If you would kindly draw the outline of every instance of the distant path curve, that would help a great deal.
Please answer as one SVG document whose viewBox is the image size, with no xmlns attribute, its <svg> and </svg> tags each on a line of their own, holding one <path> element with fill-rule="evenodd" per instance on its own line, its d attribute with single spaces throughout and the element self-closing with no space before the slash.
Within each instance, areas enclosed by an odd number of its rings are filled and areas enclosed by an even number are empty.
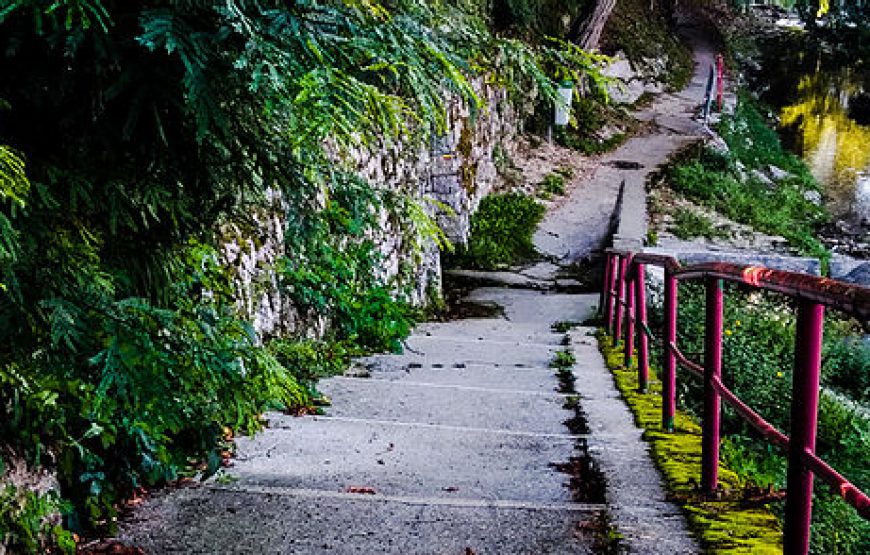
<svg viewBox="0 0 870 555">
<path fill-rule="evenodd" d="M 599 168 L 570 190 L 566 198 L 549 210 L 534 237 L 534 243 L 540 254 L 563 267 L 589 258 L 605 246 L 611 231 L 611 222 L 621 185 L 624 181 L 627 187 L 644 187 L 648 176 L 659 169 L 679 150 L 707 135 L 706 127 L 695 118 L 704 96 L 709 67 L 715 61 L 716 48 L 708 33 L 698 24 L 687 22 L 681 26 L 681 32 L 693 50 L 695 66 L 691 81 L 681 92 L 660 94 L 650 106 L 635 112 L 634 117 L 649 124 L 649 131 L 631 138 L 618 148 L 602 157 Z M 637 224 L 646 229 L 646 211 L 637 215 Z M 620 162 L 631 162 L 636 169 L 620 169 Z"/>
</svg>

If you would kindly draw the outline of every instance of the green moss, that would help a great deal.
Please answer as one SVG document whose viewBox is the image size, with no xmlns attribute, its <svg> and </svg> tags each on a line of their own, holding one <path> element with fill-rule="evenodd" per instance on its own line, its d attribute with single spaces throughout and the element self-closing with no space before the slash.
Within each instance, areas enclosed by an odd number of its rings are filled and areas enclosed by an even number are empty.
<svg viewBox="0 0 870 555">
<path fill-rule="evenodd" d="M 457 152 L 462 156 L 462 164 L 460 170 L 460 179 L 463 186 L 468 193 L 473 195 L 476 189 L 476 179 L 478 167 L 477 163 L 472 163 L 471 156 L 473 146 L 474 132 L 471 120 L 465 120 L 462 129 L 457 146 Z"/>
<path fill-rule="evenodd" d="M 744 553 L 761 554 L 782 553 L 782 537 L 779 520 L 765 507 L 746 506 L 737 493 L 741 483 L 737 474 L 720 465 L 720 477 L 721 499 L 707 499 L 698 491 L 701 463 L 701 427 L 686 414 L 681 412 L 676 413 L 673 433 L 664 432 L 661 427 L 661 384 L 651 372 L 650 386 L 645 394 L 638 391 L 637 371 L 625 368 L 622 348 L 615 347 L 611 339 L 599 331 L 598 338 L 601 351 L 623 397 L 632 411 L 639 426 L 644 429 L 644 439 L 650 443 L 652 457 L 666 481 L 671 494 L 684 510 L 692 527 L 697 533 L 705 550 L 711 553 L 732 554 Z"/>
</svg>

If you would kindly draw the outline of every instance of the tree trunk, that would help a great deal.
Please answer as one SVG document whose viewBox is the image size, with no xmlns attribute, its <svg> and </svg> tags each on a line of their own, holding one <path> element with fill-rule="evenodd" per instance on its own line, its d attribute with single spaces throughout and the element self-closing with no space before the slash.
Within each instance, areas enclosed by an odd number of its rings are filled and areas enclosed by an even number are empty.
<svg viewBox="0 0 870 555">
<path fill-rule="evenodd" d="M 597 48 L 601 37 L 602 32 L 609 17 L 616 4 L 616 0 L 597 0 L 595 7 L 588 19 L 584 22 L 580 36 L 579 45 L 585 50 L 592 50 Z"/>
</svg>

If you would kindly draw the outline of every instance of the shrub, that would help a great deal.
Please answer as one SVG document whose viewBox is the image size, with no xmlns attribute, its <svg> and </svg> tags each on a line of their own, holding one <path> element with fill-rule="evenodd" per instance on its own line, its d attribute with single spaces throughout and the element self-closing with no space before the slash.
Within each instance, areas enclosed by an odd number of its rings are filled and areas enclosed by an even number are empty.
<svg viewBox="0 0 870 555">
<path fill-rule="evenodd" d="M 488 196 L 482 200 L 478 210 L 471 218 L 471 233 L 468 245 L 458 251 L 458 261 L 474 267 L 484 269 L 493 269 L 519 263 L 532 257 L 536 252 L 532 242 L 532 237 L 545 212 L 544 207 L 533 199 L 519 193 L 509 193 Z"/>
</svg>

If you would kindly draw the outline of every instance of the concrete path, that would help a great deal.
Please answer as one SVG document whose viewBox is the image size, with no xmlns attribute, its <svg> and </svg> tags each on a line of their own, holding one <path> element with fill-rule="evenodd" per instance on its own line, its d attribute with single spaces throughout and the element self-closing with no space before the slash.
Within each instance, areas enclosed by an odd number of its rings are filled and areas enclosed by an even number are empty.
<svg viewBox="0 0 870 555">
<path fill-rule="evenodd" d="M 498 318 L 422 324 L 408 341 L 405 355 L 378 355 L 360 361 L 354 376 L 325 380 L 320 387 L 334 401 L 323 416 L 296 418 L 280 414 L 268 414 L 269 427 L 256 437 L 238 439 L 238 457 L 225 476 L 196 487 L 161 493 L 143 503 L 122 526 L 120 540 L 142 547 L 150 554 L 282 554 L 353 553 L 454 554 L 699 553 L 680 512 L 667 498 L 640 434 L 615 388 L 589 329 L 580 326 L 567 334 L 554 332 L 550 325 L 558 321 L 582 322 L 591 315 L 597 296 L 553 292 L 562 267 L 590 256 L 609 236 L 618 191 L 642 194 L 645 178 L 678 149 L 703 135 L 703 126 L 691 119 L 700 100 L 713 51 L 701 32 L 690 28 L 698 69 L 690 87 L 680 94 L 664 95 L 637 116 L 652 123 L 650 133 L 632 139 L 604 158 L 603 167 L 546 216 L 534 242 L 550 261 L 509 274 L 483 276 L 509 287 L 475 289 L 468 300 L 498 305 L 505 309 Z M 549 365 L 556 351 L 571 348 L 579 362 L 573 369 L 574 380 L 560 379 Z M 636 238 L 645 234 L 645 206 L 635 196 L 636 222 L 623 218 Z M 639 169 L 620 169 L 619 161 L 635 163 Z M 560 289 L 572 291 L 573 283 L 563 283 Z"/>
<path fill-rule="evenodd" d="M 534 238 L 536 248 L 555 262 L 565 265 L 580 261 L 603 248 L 613 233 L 629 243 L 620 246 L 638 249 L 642 247 L 647 228 L 645 185 L 650 174 L 658 170 L 676 152 L 707 135 L 704 124 L 695 118 L 704 97 L 709 65 L 715 61 L 716 50 L 703 29 L 688 24 L 681 31 L 694 49 L 695 70 L 689 85 L 679 93 L 659 95 L 651 105 L 635 114 L 639 120 L 650 123 L 649 131 L 631 138 L 614 151 L 603 156 L 600 168 L 586 181 L 571 190 L 569 196 L 545 217 Z M 614 229 L 616 204 L 624 183 L 623 201 L 626 205 L 619 222 L 619 229 Z"/>
<path fill-rule="evenodd" d="M 616 544 L 606 542 L 611 525 L 622 535 L 621 548 L 634 553 L 697 553 L 677 510 L 668 504 L 639 434 L 619 399 L 587 328 L 580 328 L 567 336 L 549 329 L 555 321 L 581 321 L 592 313 L 595 296 L 550 294 L 527 290 L 484 288 L 472 292 L 471 301 L 497 303 L 505 308 L 502 318 L 423 324 L 411 338 L 404 355 L 379 355 L 360 361 L 371 371 L 368 378 L 339 377 L 324 381 L 321 387 L 334 401 L 324 416 L 296 418 L 276 413 L 268 415 L 269 427 L 254 438 L 239 438 L 237 459 L 225 478 L 198 487 L 157 494 L 123 524 L 121 539 L 154 554 L 412 553 L 417 554 L 597 553 L 614 551 Z M 575 370 L 580 395 L 566 388 L 548 365 L 557 350 L 568 348 L 567 342 L 582 362 Z"/>
</svg>

